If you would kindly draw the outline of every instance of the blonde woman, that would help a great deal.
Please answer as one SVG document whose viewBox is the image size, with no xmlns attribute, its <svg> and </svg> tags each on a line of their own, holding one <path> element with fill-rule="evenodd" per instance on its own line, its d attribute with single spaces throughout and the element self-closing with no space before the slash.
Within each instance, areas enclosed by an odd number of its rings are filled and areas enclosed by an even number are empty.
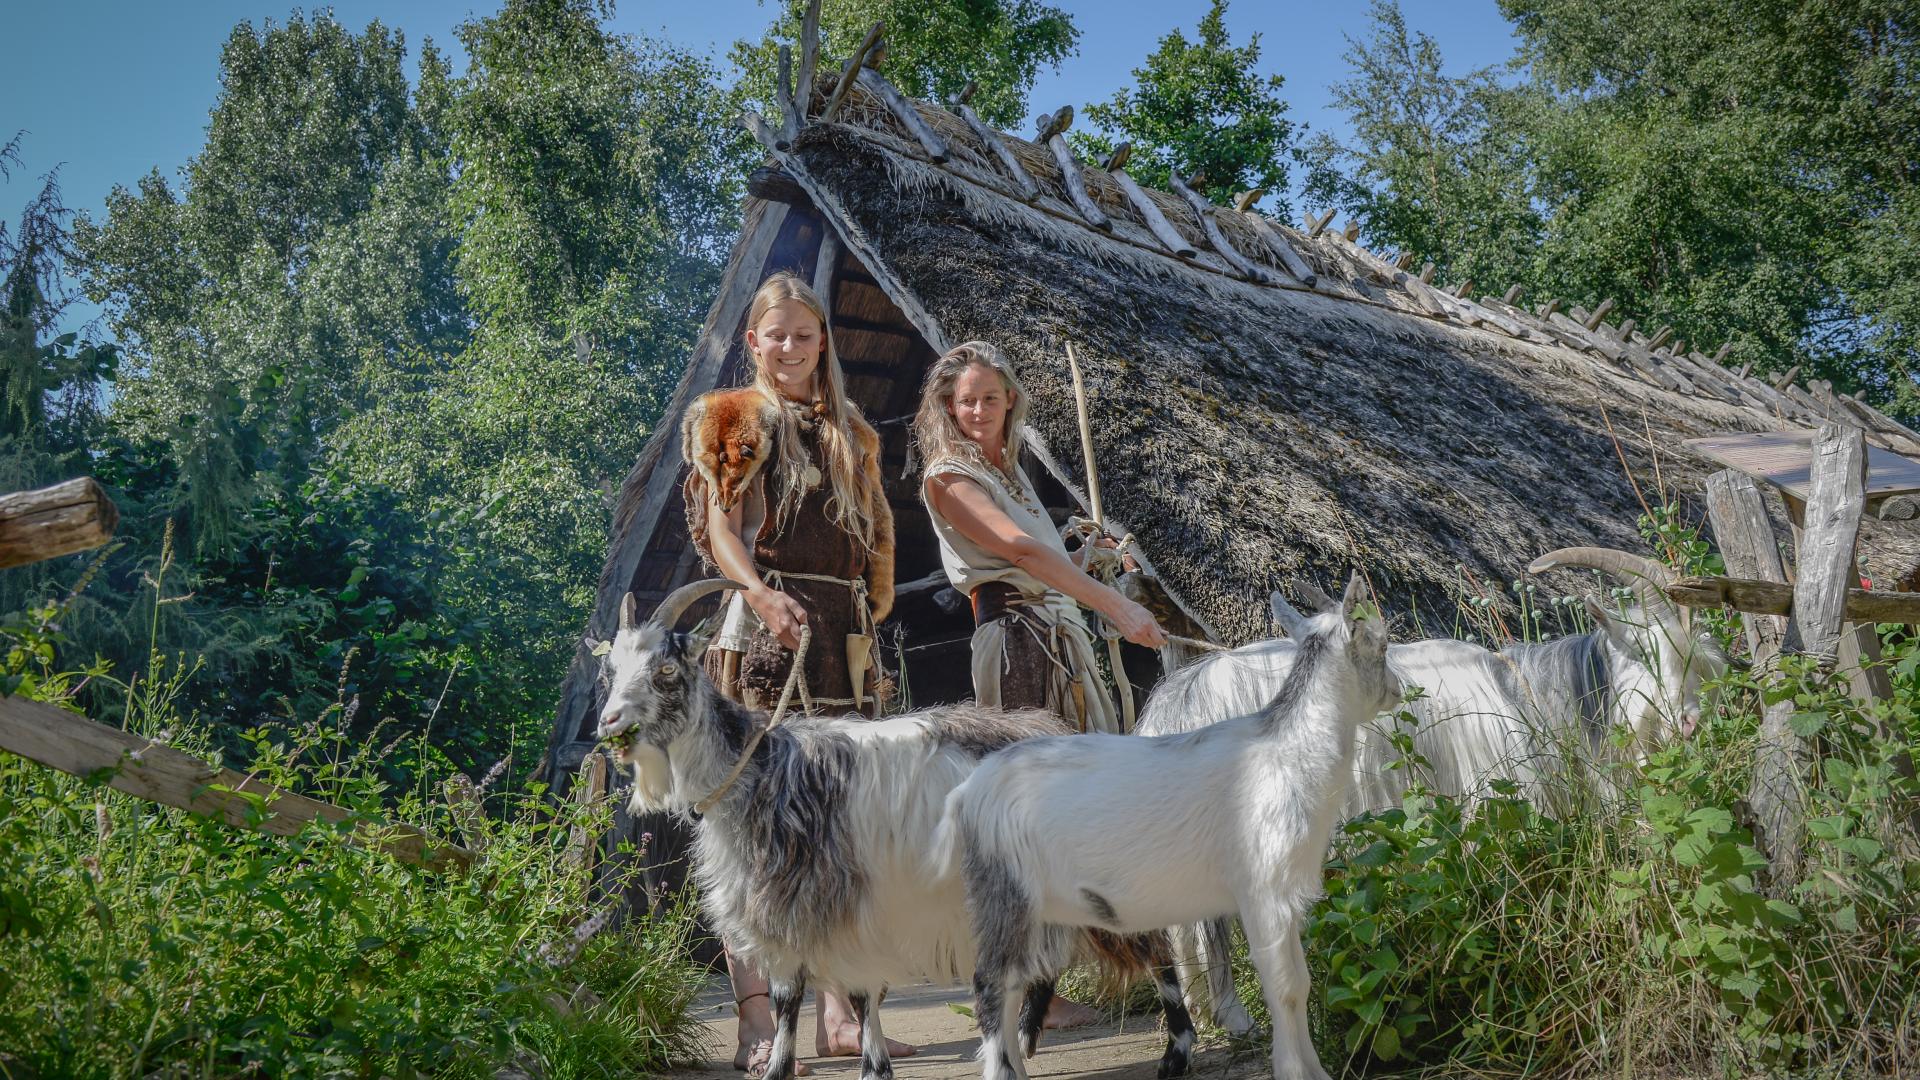
<svg viewBox="0 0 1920 1080">
<path fill-rule="evenodd" d="M 990 706 L 1047 708 L 1079 731 L 1117 732 L 1115 705 L 1100 681 L 1091 639 L 1078 608 L 1083 604 L 1107 618 L 1128 641 L 1153 648 L 1165 644 L 1165 634 L 1147 610 L 1082 570 L 1087 547 L 1071 555 L 1018 463 L 1028 402 L 1022 387 L 997 347 L 975 340 L 956 347 L 936 362 L 926 378 L 913 432 L 924 463 L 922 497 L 933 521 L 949 583 L 971 598 L 977 628 L 972 639 L 972 672 L 977 701 Z M 1099 1019 L 1089 1008 L 1056 996 L 1044 1021 L 1049 1028 L 1078 1026 Z"/>
<path fill-rule="evenodd" d="M 683 426 L 683 449 L 692 467 L 685 487 L 690 538 L 721 575 L 747 586 L 733 595 L 704 663 L 721 692 L 750 705 L 773 708 L 787 679 L 803 626 L 812 632 L 801 675 L 807 704 L 818 711 L 879 713 L 884 682 L 871 654 L 871 630 L 893 606 L 893 521 L 880 476 L 878 437 L 845 393 L 825 311 L 810 286 L 784 271 L 769 278 L 752 299 L 743 340 L 754 372 L 749 386 L 705 395 L 690 408 Z M 765 976 L 728 957 L 740 1018 L 735 1066 L 756 1074 L 766 1066 L 774 1032 Z M 858 1053 L 859 1025 L 843 996 L 821 993 L 815 1048 L 823 1057 Z M 891 1056 L 911 1056 L 915 1048 L 888 1040 Z"/>
</svg>

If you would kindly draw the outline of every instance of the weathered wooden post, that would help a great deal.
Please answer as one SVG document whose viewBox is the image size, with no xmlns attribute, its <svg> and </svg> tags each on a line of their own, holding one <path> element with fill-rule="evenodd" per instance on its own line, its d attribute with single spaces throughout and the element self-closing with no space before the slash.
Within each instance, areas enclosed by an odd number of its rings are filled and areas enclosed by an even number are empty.
<svg viewBox="0 0 1920 1080">
<path fill-rule="evenodd" d="M 1854 550 L 1865 501 L 1865 433 L 1851 426 L 1823 424 L 1814 439 L 1810 487 L 1796 573 L 1793 614 L 1787 626 L 1784 650 L 1813 656 L 1822 672 L 1831 672 L 1836 662 L 1849 586 L 1854 580 Z M 1799 879 L 1805 827 L 1804 783 L 1812 755 L 1808 744 L 1789 724 L 1796 705 L 1788 698 L 1767 707 L 1762 719 L 1750 799 L 1761 834 L 1759 841 L 1773 869 L 1773 888 L 1784 889 Z"/>
</svg>

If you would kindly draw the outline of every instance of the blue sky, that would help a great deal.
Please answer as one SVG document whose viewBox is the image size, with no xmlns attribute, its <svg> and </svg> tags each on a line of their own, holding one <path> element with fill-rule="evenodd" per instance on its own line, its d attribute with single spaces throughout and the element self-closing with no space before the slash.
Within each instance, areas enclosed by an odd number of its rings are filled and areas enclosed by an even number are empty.
<svg viewBox="0 0 1920 1080">
<path fill-rule="evenodd" d="M 201 146 L 209 112 L 218 92 L 217 63 L 220 45 L 237 22 L 284 19 L 293 6 L 268 0 L 234 0 L 159 5 L 148 0 L 65 0 L 59 3 L 6 0 L 8 62 L 0 67 L 0 142 L 23 128 L 22 169 L 0 187 L 0 214 L 12 219 L 37 186 L 41 175 L 58 164 L 68 206 L 97 212 L 115 183 L 130 186 L 155 166 L 170 178 Z M 1328 109 L 1328 84 L 1346 77 L 1344 35 L 1362 36 L 1366 29 L 1367 0 L 1286 3 L 1236 0 L 1226 20 L 1236 44 L 1259 32 L 1264 73 L 1282 74 L 1293 120 L 1317 130 L 1345 131 L 1341 117 Z M 1070 12 L 1081 32 L 1079 52 L 1056 71 L 1042 72 L 1031 99 L 1035 112 L 1104 99 L 1131 82 L 1131 73 L 1165 33 L 1177 26 L 1191 32 L 1208 5 L 1206 0 L 1112 0 L 1106 3 L 1052 0 Z M 631 0 L 616 7 L 614 25 L 621 31 L 659 37 L 722 57 L 733 39 L 758 36 L 773 10 L 753 0 L 654 3 Z M 1502 61 L 1514 51 L 1510 29 L 1492 0 L 1402 0 L 1411 27 L 1434 36 L 1455 72 Z M 412 52 L 428 36 L 465 66 L 452 29 L 468 18 L 495 10 L 495 5 L 449 0 L 381 4 L 352 0 L 330 7 L 341 22 L 356 30 L 375 18 L 404 31 Z"/>
</svg>

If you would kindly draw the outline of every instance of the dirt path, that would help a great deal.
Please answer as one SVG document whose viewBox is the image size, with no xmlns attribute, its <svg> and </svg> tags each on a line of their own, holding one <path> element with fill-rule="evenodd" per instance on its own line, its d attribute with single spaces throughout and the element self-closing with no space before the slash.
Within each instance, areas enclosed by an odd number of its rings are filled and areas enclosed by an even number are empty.
<svg viewBox="0 0 1920 1080">
<path fill-rule="evenodd" d="M 893 1061 L 898 1080 L 973 1080 L 981 1074 L 974 1057 L 978 1036 L 971 1017 L 954 1012 L 950 1005 L 971 1006 L 971 993 L 964 988 L 921 985 L 891 990 L 882 1015 L 887 1036 L 919 1047 L 917 1055 Z M 1152 1080 L 1165 1044 L 1158 1015 L 1138 1015 L 1074 1030 L 1045 1032 L 1038 1055 L 1026 1064 L 1034 1080 L 1044 1077 L 1099 1077 L 1103 1080 Z M 717 982 L 702 995 L 696 1008 L 704 1050 L 702 1063 L 674 1071 L 675 1080 L 738 1080 L 743 1075 L 731 1068 L 735 1034 L 734 1006 L 724 982 Z M 1265 1049 L 1236 1051 L 1222 1039 L 1202 1039 L 1192 1075 L 1203 1080 L 1238 1080 L 1269 1075 Z M 859 1067 L 857 1058 L 820 1059 L 804 1056 L 817 1080 L 858 1080 Z M 815 1005 L 810 994 L 799 1024 L 801 1046 L 812 1051 Z"/>
</svg>

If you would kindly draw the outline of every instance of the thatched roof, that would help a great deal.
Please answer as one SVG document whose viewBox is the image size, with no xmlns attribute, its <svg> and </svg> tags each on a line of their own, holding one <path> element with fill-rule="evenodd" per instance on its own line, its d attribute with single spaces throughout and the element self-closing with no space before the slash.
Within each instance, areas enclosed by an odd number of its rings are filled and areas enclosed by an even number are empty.
<svg viewBox="0 0 1920 1080">
<path fill-rule="evenodd" d="M 901 422 L 911 413 L 927 361 L 956 342 L 984 337 L 1008 352 L 1032 394 L 1046 489 L 1064 506 L 1083 481 L 1064 346 L 1071 341 L 1087 374 L 1104 499 L 1113 524 L 1138 538 L 1158 588 L 1208 636 L 1235 643 L 1268 634 L 1266 594 L 1303 574 L 1327 582 L 1359 565 L 1395 611 L 1443 631 L 1454 626 L 1457 596 L 1514 579 L 1537 554 L 1567 544 L 1643 547 L 1635 523 L 1658 484 L 1683 495 L 1699 491 L 1709 464 L 1680 445 L 1692 435 L 1852 421 L 1895 452 L 1920 453 L 1920 437 L 1828 386 L 1768 385 L 1667 340 L 1606 323 L 1576 306 L 1525 308 L 1427 284 L 1409 264 L 1368 251 L 1337 231 L 1300 228 L 1229 208 L 1210 208 L 1211 231 L 1186 198 L 1158 190 L 1140 193 L 1179 236 L 1154 231 L 1117 176 L 1079 162 L 1086 195 L 1108 226 L 1089 224 L 1052 147 L 981 129 L 945 107 L 885 100 L 869 77 L 832 122 L 810 122 L 790 140 L 759 124 L 771 161 L 753 181 L 742 234 L 683 384 L 621 495 L 590 635 L 610 634 L 622 596 L 632 590 L 645 606 L 697 571 L 680 519 L 678 413 L 701 391 L 741 381 L 740 336 L 747 298 L 767 273 L 786 267 L 809 273 L 826 296 L 851 393 L 880 427 L 900 537 L 899 577 L 905 583 L 937 569 Z M 596 706 L 592 659 L 583 648 L 562 695 L 551 761 L 560 770 L 577 761 Z M 931 588 L 904 593 L 897 621 L 951 634 L 915 648 L 965 648 L 965 612 L 933 609 Z"/>
<path fill-rule="evenodd" d="M 1400 611 L 1421 610 L 1434 625 L 1451 625 L 1462 573 L 1498 584 L 1545 550 L 1574 543 L 1640 548 L 1641 497 L 1622 465 L 1622 454 L 1640 484 L 1698 491 L 1705 464 L 1679 446 L 1682 439 L 1711 432 L 1813 425 L 1831 414 L 1857 422 L 1889 448 L 1912 453 L 1920 441 L 1854 401 L 1741 379 L 1704 356 L 1650 351 L 1645 335 L 1584 327 L 1585 312 L 1543 318 L 1491 299 L 1474 303 L 1439 294 L 1333 231 L 1316 237 L 1227 208 L 1213 213 L 1231 248 L 1283 284 L 1253 284 L 1212 251 L 1191 207 L 1163 191 L 1148 195 L 1201 255 L 1183 260 L 1157 242 L 1116 183 L 1086 166 L 1088 192 L 1114 223 L 1110 234 L 1079 221 L 1048 149 L 1002 135 L 1044 194 L 1025 204 L 966 125 L 943 109 L 917 106 L 951 154 L 941 165 L 872 99 L 854 123 L 810 126 L 779 161 L 876 273 L 921 309 L 922 330 L 938 347 L 977 337 L 997 342 L 1014 360 L 1034 399 L 1034 422 L 1066 480 L 1080 483 L 1078 437 L 1063 345 L 1072 341 L 1086 370 L 1107 514 L 1141 541 L 1167 591 L 1212 634 L 1236 642 L 1267 634 L 1265 593 L 1304 573 L 1326 580 L 1359 564 Z M 1291 278 L 1268 238 L 1276 234 L 1319 273 L 1313 288 Z"/>
</svg>

